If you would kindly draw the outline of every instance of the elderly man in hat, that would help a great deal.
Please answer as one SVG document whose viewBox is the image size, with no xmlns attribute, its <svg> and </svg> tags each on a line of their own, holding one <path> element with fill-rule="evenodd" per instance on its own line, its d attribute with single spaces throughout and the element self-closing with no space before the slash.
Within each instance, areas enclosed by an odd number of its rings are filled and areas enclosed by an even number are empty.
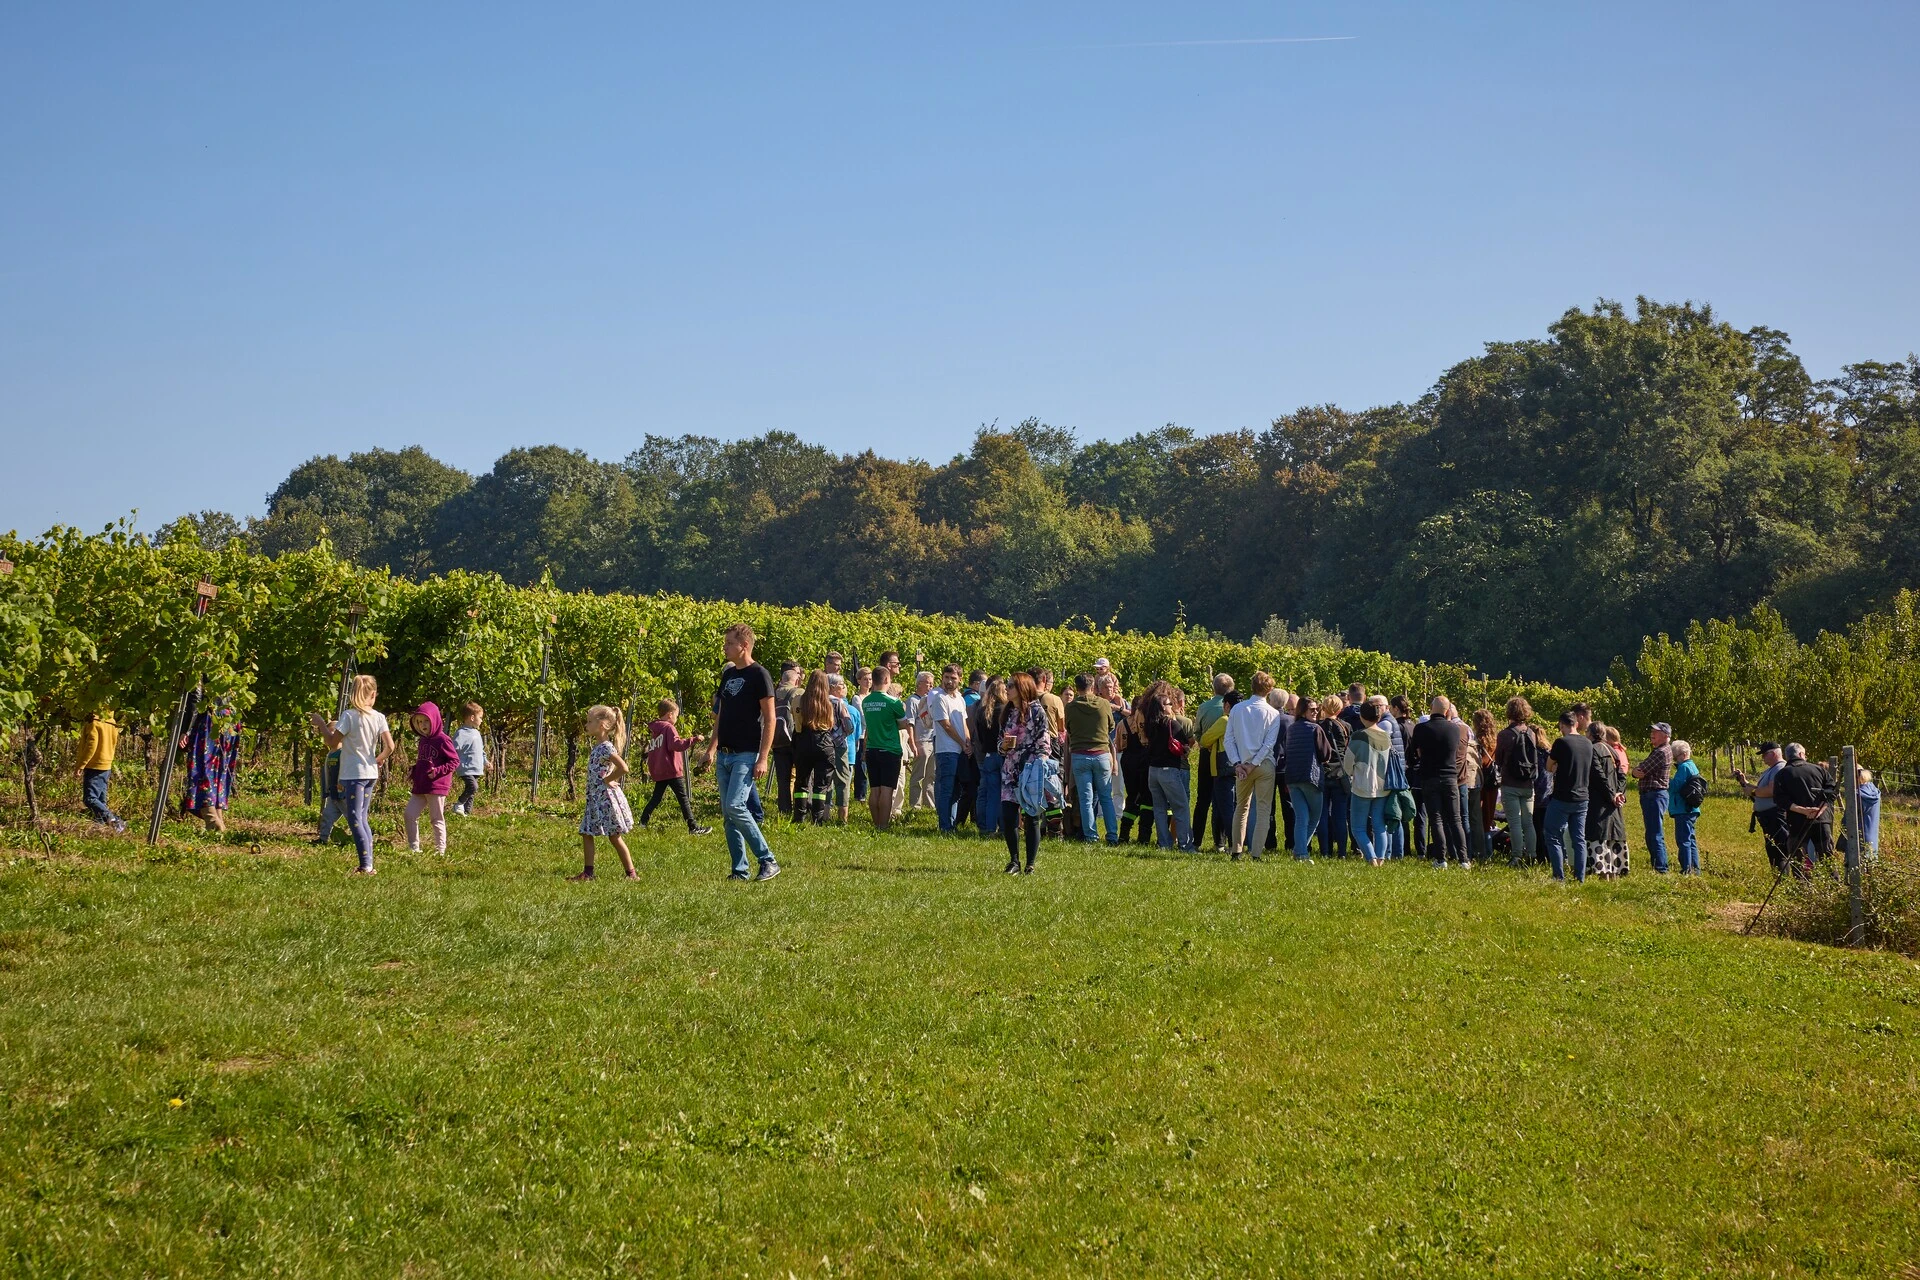
<svg viewBox="0 0 1920 1280">
<path fill-rule="evenodd" d="M 1787 855 L 1787 828 L 1784 810 L 1775 802 L 1774 781 L 1786 763 L 1779 743 L 1769 740 L 1759 744 L 1758 748 L 1765 768 L 1756 778 L 1750 780 L 1738 768 L 1732 772 L 1734 777 L 1753 803 L 1750 830 L 1757 827 L 1761 833 L 1769 861 L 1777 873 L 1784 868 Z"/>
<path fill-rule="evenodd" d="M 1664 833 L 1664 824 L 1668 808 L 1668 790 L 1673 768 L 1672 752 L 1669 746 L 1672 736 L 1671 726 L 1665 722 L 1654 722 L 1649 729 L 1650 749 L 1643 761 L 1634 768 L 1650 863 L 1655 873 L 1664 874 L 1668 871 L 1668 856 Z"/>
</svg>

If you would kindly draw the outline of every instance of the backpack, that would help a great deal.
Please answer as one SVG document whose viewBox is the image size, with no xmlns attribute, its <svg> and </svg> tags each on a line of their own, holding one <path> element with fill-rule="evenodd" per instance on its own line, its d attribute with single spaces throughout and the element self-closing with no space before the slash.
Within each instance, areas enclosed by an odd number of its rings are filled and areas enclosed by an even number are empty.
<svg viewBox="0 0 1920 1280">
<path fill-rule="evenodd" d="M 775 721 L 774 741 L 773 745 L 777 747 L 789 747 L 794 742 L 792 701 L 798 690 L 788 688 L 776 690 L 774 697 L 775 705 L 774 715 Z"/>
<path fill-rule="evenodd" d="M 1502 784 L 1515 787 L 1530 786 L 1538 777 L 1538 745 L 1531 731 L 1510 729 L 1511 736 L 1507 762 L 1500 772 Z"/>
<path fill-rule="evenodd" d="M 1687 810 L 1692 811 L 1700 809 L 1708 793 L 1708 782 L 1706 777 L 1696 771 L 1682 783 L 1679 792 L 1679 798 Z"/>
</svg>

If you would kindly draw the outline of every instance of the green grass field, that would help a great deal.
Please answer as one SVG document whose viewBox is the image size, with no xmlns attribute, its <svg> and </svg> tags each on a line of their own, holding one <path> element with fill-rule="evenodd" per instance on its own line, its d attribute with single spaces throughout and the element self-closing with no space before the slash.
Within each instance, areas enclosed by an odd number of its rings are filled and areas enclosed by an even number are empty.
<svg viewBox="0 0 1920 1280">
<path fill-rule="evenodd" d="M 767 885 L 725 884 L 723 841 L 664 830 L 635 837 L 640 883 L 567 884 L 579 847 L 562 807 L 457 822 L 449 858 L 383 851 L 377 879 L 348 878 L 351 853 L 296 844 L 296 810 L 250 795 L 226 843 L 175 827 L 164 849 L 67 833 L 49 857 L 16 824 L 0 879 L 0 1259 L 21 1275 L 1356 1275 L 1899 1275 L 1920 1250 L 1920 969 L 1907 960 L 1734 935 L 1726 905 L 1765 889 L 1737 807 L 1717 800 L 1707 822 L 1709 876 L 1558 888 L 1537 872 L 1226 861 L 1046 845 L 1034 877 L 1002 877 L 1003 845 L 908 832 L 775 833 L 788 874 Z"/>
</svg>

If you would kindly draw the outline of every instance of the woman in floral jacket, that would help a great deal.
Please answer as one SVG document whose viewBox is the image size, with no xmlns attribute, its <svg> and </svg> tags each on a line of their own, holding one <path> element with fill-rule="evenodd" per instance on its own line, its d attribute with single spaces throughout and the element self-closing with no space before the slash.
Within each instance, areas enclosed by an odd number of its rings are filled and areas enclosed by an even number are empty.
<svg viewBox="0 0 1920 1280">
<path fill-rule="evenodd" d="M 1024 830 L 1026 852 L 1025 873 L 1031 873 L 1037 856 L 1040 815 L 1025 813 L 1020 800 L 1022 776 L 1030 764 L 1053 760 L 1052 730 L 1035 681 L 1029 674 L 1020 671 L 1007 684 L 1008 705 L 1000 742 L 1002 777 L 1001 823 L 1009 853 L 1006 874 L 1021 873 L 1018 839 Z"/>
</svg>

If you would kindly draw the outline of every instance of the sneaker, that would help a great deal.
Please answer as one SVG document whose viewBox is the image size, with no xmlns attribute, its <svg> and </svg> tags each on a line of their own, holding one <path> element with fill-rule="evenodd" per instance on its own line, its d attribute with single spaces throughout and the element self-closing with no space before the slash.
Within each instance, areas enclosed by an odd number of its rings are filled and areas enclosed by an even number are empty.
<svg viewBox="0 0 1920 1280">
<path fill-rule="evenodd" d="M 708 826 L 695 826 L 689 829 L 689 834 L 697 836 L 707 835 L 712 833 L 712 828 Z"/>
<path fill-rule="evenodd" d="M 1473 869 L 1473 863 L 1469 860 L 1463 860 L 1459 865 L 1462 870 L 1469 870 Z"/>
<path fill-rule="evenodd" d="M 747 882 L 753 878 L 747 873 L 742 871 L 732 871 L 725 879 L 732 881 Z"/>
<path fill-rule="evenodd" d="M 1004 869 L 1004 874 L 1015 875 L 1021 873 L 1021 865 L 1017 860 L 1010 862 Z"/>
<path fill-rule="evenodd" d="M 770 859 L 761 863 L 758 874 L 755 878 L 756 881 L 764 882 L 778 876 L 783 868 L 775 861 Z"/>
<path fill-rule="evenodd" d="M 418 843 L 408 844 L 408 851 L 411 853 L 418 853 L 422 852 L 422 848 Z"/>
<path fill-rule="evenodd" d="M 116 835 L 125 834 L 128 828 L 125 821 L 115 817 L 109 825 Z"/>
</svg>

